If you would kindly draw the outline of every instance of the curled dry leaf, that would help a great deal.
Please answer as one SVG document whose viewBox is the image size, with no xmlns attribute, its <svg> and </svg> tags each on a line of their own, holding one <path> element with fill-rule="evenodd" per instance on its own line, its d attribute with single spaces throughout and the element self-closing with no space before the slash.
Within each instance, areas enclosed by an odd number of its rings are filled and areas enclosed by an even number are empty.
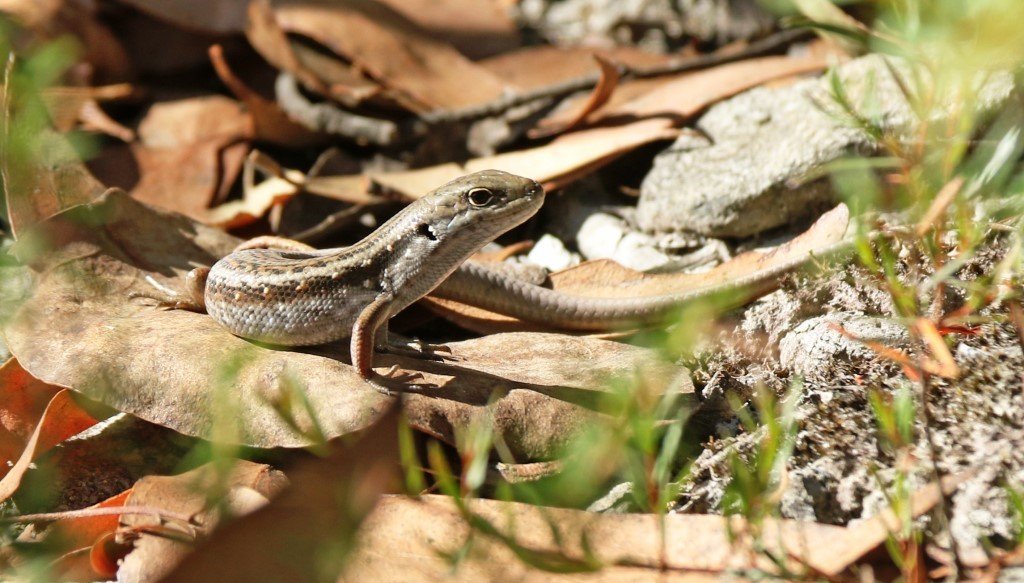
<svg viewBox="0 0 1024 583">
<path fill-rule="evenodd" d="M 119 523 L 119 514 L 88 514 L 88 510 L 122 508 L 131 492 L 129 489 L 94 505 L 85 508 L 83 513 L 77 513 L 72 517 L 57 519 L 44 528 L 37 528 L 38 524 L 31 524 L 17 537 L 20 543 L 38 543 L 45 540 L 57 545 L 62 554 L 52 565 L 53 571 L 58 574 L 58 579 L 64 581 L 83 581 L 113 578 L 110 573 L 98 573 L 90 562 L 90 549 L 102 538 L 115 532 Z"/>
<path fill-rule="evenodd" d="M 405 397 L 403 407 L 411 425 L 450 443 L 472 421 L 488 420 L 497 435 L 505 440 L 517 461 L 551 459 L 596 414 L 585 412 L 580 407 L 593 407 L 611 379 L 622 378 L 636 381 L 658 394 L 672 392 L 692 396 L 694 389 L 686 369 L 657 359 L 640 349 L 601 339 L 526 332 L 494 335 L 448 345 L 455 360 L 454 366 L 427 366 L 419 368 L 432 382 L 443 384 L 443 390 Z"/>
<path fill-rule="evenodd" d="M 61 388 L 45 383 L 28 374 L 18 363 L 16 359 L 11 358 L 0 367 L 0 440 L 0 462 L 6 466 L 14 463 L 24 449 L 47 405 Z"/>
<path fill-rule="evenodd" d="M 79 515 L 54 522 L 41 533 L 31 526 L 19 536 L 19 540 L 26 541 L 38 541 L 44 538 L 56 537 L 68 550 L 90 546 L 102 535 L 113 532 L 118 527 L 119 515 L 114 513 L 90 515 L 86 512 Z M 125 506 L 132 490 L 128 489 L 107 499 L 88 507 L 83 510 L 119 508 Z"/>
<path fill-rule="evenodd" d="M 379 416 L 391 400 L 367 385 L 348 364 L 347 342 L 302 351 L 272 350 L 233 336 L 206 315 L 183 311 L 164 311 L 128 297 L 131 292 L 153 293 L 153 288 L 143 279 L 148 275 L 171 289 L 185 289 L 184 276 L 195 265 L 209 265 L 235 247 L 236 239 L 181 217 L 148 208 L 117 191 L 110 191 L 93 204 L 72 208 L 43 225 L 51 250 L 11 275 L 13 280 L 29 280 L 24 298 L 4 327 L 11 351 L 28 371 L 47 381 L 71 387 L 118 409 L 191 436 L 237 442 L 260 447 L 300 447 L 314 442 L 319 431 L 328 439 L 365 428 Z M 422 395 L 406 394 L 403 399 L 418 427 L 446 438 L 477 418 L 495 416 L 509 449 L 524 461 L 553 455 L 572 431 L 597 415 L 576 402 L 591 403 L 594 392 L 606 388 L 608 377 L 630 366 L 641 366 L 662 378 L 663 387 L 676 380 L 672 390 L 692 391 L 683 368 L 658 363 L 651 351 L 596 339 L 519 335 L 465 341 L 451 345 L 455 363 L 436 363 L 379 354 L 375 362 L 382 373 L 395 364 L 408 373 L 422 373 L 424 382 L 440 387 Z M 317 423 L 301 407 L 289 416 L 279 404 L 298 393 L 307 401 Z"/>
<path fill-rule="evenodd" d="M 568 119 L 564 126 L 552 125 L 537 128 L 530 132 L 531 137 L 544 137 L 572 130 L 583 124 L 589 115 L 606 104 L 612 96 L 618 85 L 620 76 L 618 64 L 595 53 L 594 58 L 600 69 L 600 77 L 598 82 L 580 107 L 574 109 L 575 113 Z"/>
<path fill-rule="evenodd" d="M 76 403 L 72 392 L 65 389 L 57 393 L 50 401 L 42 415 L 34 431 L 26 443 L 25 448 L 18 460 L 12 465 L 0 482 L 0 501 L 7 500 L 16 492 L 32 461 L 61 442 L 96 424 L 103 417 L 84 409 Z"/>
<path fill-rule="evenodd" d="M 44 90 L 42 97 L 55 127 L 58 131 L 67 132 L 73 129 L 79 124 L 85 129 L 98 131 L 127 142 L 134 141 L 135 135 L 133 131 L 112 119 L 101 108 L 98 103 L 126 99 L 134 95 L 135 90 L 132 85 L 124 83 L 113 85 L 94 87 L 55 87 Z"/>
<path fill-rule="evenodd" d="M 173 521 L 164 521 L 156 516 L 140 514 L 124 514 L 121 519 L 121 530 L 127 532 L 143 531 L 148 528 L 164 530 L 169 536 L 141 532 L 134 544 L 135 548 L 125 558 L 118 572 L 118 581 L 155 581 L 170 571 L 224 518 L 221 513 L 226 508 L 236 517 L 255 511 L 287 486 L 288 480 L 283 473 L 266 465 L 236 459 L 228 471 L 211 463 L 186 473 L 173 476 L 148 476 L 137 482 L 127 500 L 125 506 L 140 506 L 164 510 L 172 515 L 194 517 L 193 521 L 198 527 Z"/>
<path fill-rule="evenodd" d="M 308 89 L 333 98 L 349 107 L 357 107 L 365 101 L 372 99 L 384 92 L 381 86 L 341 59 L 331 59 L 299 43 L 293 43 L 281 28 L 269 3 L 264 0 L 253 0 L 248 6 L 248 24 L 245 31 L 249 41 L 255 50 L 277 69 L 291 73 Z"/>
<path fill-rule="evenodd" d="M 806 261 L 810 265 L 815 259 L 815 252 L 843 240 L 849 226 L 849 210 L 843 203 L 820 217 L 808 230 L 787 243 L 766 251 L 754 251 L 742 254 L 709 271 L 697 274 L 677 273 L 645 273 L 627 268 L 611 260 L 594 260 L 550 275 L 551 288 L 566 294 L 584 297 L 622 298 L 664 295 L 717 286 L 731 282 L 755 279 L 758 272 L 772 271 L 778 266 Z M 470 330 L 482 333 L 506 332 L 516 330 L 539 330 L 552 329 L 541 323 L 527 322 L 448 299 L 429 297 L 422 301 L 437 313 Z M 738 301 L 749 301 L 772 290 L 778 283 L 778 277 L 747 286 Z"/>
<path fill-rule="evenodd" d="M 334 3 L 280 2 L 274 4 L 275 20 L 284 31 L 313 39 L 347 61 L 374 81 L 405 96 L 405 105 L 418 112 L 440 109 L 453 109 L 489 102 L 501 96 L 507 86 L 503 81 L 469 60 L 450 45 L 429 34 L 383 3 L 342 0 Z"/>
</svg>

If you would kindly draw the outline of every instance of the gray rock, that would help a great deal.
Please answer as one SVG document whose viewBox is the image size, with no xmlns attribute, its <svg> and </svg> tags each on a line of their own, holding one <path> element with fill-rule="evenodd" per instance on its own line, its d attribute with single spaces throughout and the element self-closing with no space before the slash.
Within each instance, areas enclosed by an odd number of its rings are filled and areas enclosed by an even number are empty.
<svg viewBox="0 0 1024 583">
<path fill-rule="evenodd" d="M 654 272 L 693 270 L 710 267 L 729 258 L 730 252 L 723 242 L 716 240 L 705 241 L 689 253 L 677 255 L 662 250 L 672 243 L 671 237 L 655 236 L 642 232 L 623 218 L 609 213 L 593 213 L 582 225 L 576 237 L 580 252 L 588 259 L 611 259 L 625 266 L 639 271 Z M 691 241 L 691 249 L 697 242 Z"/>
<path fill-rule="evenodd" d="M 754 0 L 523 0 L 512 5 L 518 20 L 524 25 L 535 30 L 543 37 L 554 44 L 571 44 L 636 45 L 652 51 L 665 52 L 684 45 L 690 37 L 722 44 L 738 39 L 747 39 L 765 34 L 775 26 L 775 19 Z"/>
<path fill-rule="evenodd" d="M 785 335 L 780 342 L 779 364 L 800 375 L 813 384 L 836 376 L 837 372 L 846 368 L 859 366 L 862 362 L 876 357 L 874 352 L 862 343 L 844 336 L 835 327 L 840 327 L 859 339 L 879 342 L 888 346 L 900 346 L 910 341 L 906 328 L 893 320 L 839 312 L 813 318 L 800 323 L 793 331 Z"/>
<path fill-rule="evenodd" d="M 527 261 L 545 268 L 550 271 L 558 271 L 580 264 L 580 254 L 573 253 L 567 249 L 561 239 L 545 233 L 536 243 L 527 255 Z"/>
<path fill-rule="evenodd" d="M 642 271 L 657 271 L 701 268 L 729 258 L 729 250 L 719 241 L 672 233 L 655 236 L 641 231 L 635 224 L 635 206 L 617 204 L 598 177 L 592 175 L 569 186 L 563 194 L 550 198 L 543 211 L 549 234 L 578 249 L 584 259 L 612 259 L 625 266 Z M 550 261 L 541 255 L 555 252 L 551 241 L 545 243 L 542 236 L 529 260 L 554 270 L 566 258 Z"/>
<path fill-rule="evenodd" d="M 688 231 L 712 237 L 745 237 L 786 224 L 830 202 L 834 195 L 828 178 L 817 177 L 813 171 L 851 151 L 875 151 L 875 145 L 865 133 L 847 124 L 829 95 L 830 79 L 824 78 L 775 89 L 757 88 L 718 104 L 707 112 L 697 124 L 711 140 L 701 146 L 688 137 L 657 156 L 642 185 L 637 217 L 639 227 L 651 231 Z M 873 55 L 843 64 L 836 72 L 858 113 L 892 131 L 905 132 L 913 127 L 915 117 L 890 70 L 881 57 Z M 981 109 L 990 109 L 1007 99 L 1013 88 L 1011 76 L 996 75 L 986 79 L 979 98 Z"/>
</svg>

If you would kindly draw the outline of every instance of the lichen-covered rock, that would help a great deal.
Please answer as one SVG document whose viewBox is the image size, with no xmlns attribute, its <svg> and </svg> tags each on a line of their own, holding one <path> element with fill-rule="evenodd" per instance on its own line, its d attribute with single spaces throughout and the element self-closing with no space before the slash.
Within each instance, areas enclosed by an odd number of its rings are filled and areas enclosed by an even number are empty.
<svg viewBox="0 0 1024 583">
<path fill-rule="evenodd" d="M 873 351 L 861 341 L 875 342 L 892 347 L 904 345 L 910 340 L 906 327 L 893 320 L 840 312 L 825 315 L 807 320 L 801 323 L 781 340 L 779 360 L 782 366 L 809 381 L 824 382 L 846 369 L 855 370 L 862 366 L 863 362 L 874 357 Z"/>
<path fill-rule="evenodd" d="M 814 171 L 852 151 L 871 152 L 877 148 L 868 135 L 848 124 L 829 95 L 830 79 L 826 77 L 779 88 L 757 88 L 714 106 L 697 123 L 710 139 L 700 144 L 687 136 L 657 156 L 641 187 L 637 218 L 639 227 L 651 231 L 687 231 L 714 237 L 745 237 L 786 224 L 831 202 L 833 193 L 830 181 Z M 914 126 L 915 117 L 892 71 L 905 78 L 906 66 L 897 62 L 890 68 L 880 56 L 872 55 L 844 64 L 835 71 L 857 112 L 888 130 L 904 133 Z M 979 94 L 979 107 L 988 111 L 1006 100 L 1014 88 L 1009 74 L 988 77 Z"/>
</svg>

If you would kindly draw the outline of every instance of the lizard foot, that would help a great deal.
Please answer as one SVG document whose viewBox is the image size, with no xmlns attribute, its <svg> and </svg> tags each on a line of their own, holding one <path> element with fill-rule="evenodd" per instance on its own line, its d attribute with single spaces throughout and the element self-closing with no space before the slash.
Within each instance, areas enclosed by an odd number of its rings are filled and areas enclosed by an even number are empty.
<svg viewBox="0 0 1024 583">
<path fill-rule="evenodd" d="M 452 354 L 451 348 L 444 344 L 425 343 L 415 338 L 408 338 L 392 333 L 388 335 L 388 342 L 378 347 L 379 351 L 387 353 L 440 362 L 452 362 L 461 360 Z"/>
<path fill-rule="evenodd" d="M 162 284 L 149 275 L 144 278 L 152 286 L 152 290 L 146 291 L 134 291 L 127 293 L 130 300 L 142 299 L 152 300 L 157 308 L 167 310 L 187 310 L 201 313 L 205 311 L 205 306 L 202 300 L 202 290 L 205 286 L 205 277 L 208 272 L 208 268 L 198 268 L 191 271 L 186 278 L 186 282 L 189 287 L 190 293 L 186 295 L 178 292 Z"/>
<path fill-rule="evenodd" d="M 129 299 L 134 300 L 142 299 L 151 300 L 153 306 L 163 310 L 186 310 L 198 312 L 203 312 L 202 307 L 187 299 L 177 299 L 161 297 L 143 292 L 132 292 L 128 294 Z"/>
</svg>

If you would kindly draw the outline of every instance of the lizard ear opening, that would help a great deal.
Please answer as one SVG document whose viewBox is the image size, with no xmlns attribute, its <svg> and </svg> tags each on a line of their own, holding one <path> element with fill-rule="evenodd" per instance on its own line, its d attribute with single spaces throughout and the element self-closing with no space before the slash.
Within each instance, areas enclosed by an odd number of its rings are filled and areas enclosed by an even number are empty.
<svg viewBox="0 0 1024 583">
<path fill-rule="evenodd" d="M 418 234 L 428 239 L 433 241 L 437 241 L 437 237 L 436 235 L 428 224 L 424 223 L 419 226 L 417 230 Z"/>
</svg>

